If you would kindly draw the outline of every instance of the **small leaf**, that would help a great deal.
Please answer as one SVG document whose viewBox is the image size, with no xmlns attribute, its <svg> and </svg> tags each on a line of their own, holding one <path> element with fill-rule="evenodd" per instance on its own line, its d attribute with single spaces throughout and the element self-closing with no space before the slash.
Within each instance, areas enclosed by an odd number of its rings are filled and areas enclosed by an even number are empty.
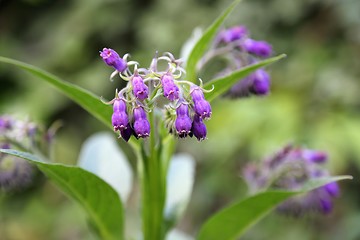
<svg viewBox="0 0 360 240">
<path fill-rule="evenodd" d="M 86 140 L 82 147 L 79 158 L 78 165 L 82 168 L 93 173 L 101 178 L 116 190 L 119 194 L 124 202 L 126 202 L 131 190 L 132 186 L 133 173 L 131 168 L 125 155 L 121 150 L 115 140 L 113 134 L 105 132 L 95 134 Z"/>
<path fill-rule="evenodd" d="M 225 93 L 236 83 L 248 75 L 255 70 L 275 62 L 280 60 L 281 59 L 286 57 L 285 53 L 281 55 L 261 61 L 251 65 L 244 67 L 237 71 L 235 71 L 230 74 L 226 76 L 211 80 L 205 84 L 204 83 L 204 88 L 206 89 L 210 89 L 214 86 L 214 90 L 210 92 L 206 93 L 206 98 L 209 102 L 213 100 L 217 97 Z"/>
<path fill-rule="evenodd" d="M 217 32 L 221 25 L 239 2 L 241 1 L 239 0 L 235 0 L 212 24 L 205 32 L 193 48 L 190 54 L 186 63 L 186 68 L 187 76 L 188 80 L 194 82 L 197 80 L 196 75 L 196 67 L 198 62 L 208 48 L 210 44 L 216 35 Z"/>
<path fill-rule="evenodd" d="M 195 173 L 195 162 L 192 156 L 187 154 L 177 154 L 171 159 L 167 177 L 166 203 L 165 206 L 165 218 L 169 223 L 170 225 L 174 225 L 183 213 L 190 199 L 191 194 L 193 186 Z"/>
<path fill-rule="evenodd" d="M 104 181 L 95 175 L 80 168 L 75 166 L 70 166 L 45 162 L 33 155 L 29 153 L 8 149 L 0 149 L 1 152 L 22 158 L 36 165 L 43 172 L 64 192 L 80 203 L 84 208 L 88 214 L 92 224 L 95 226 L 101 238 L 107 240 L 114 240 L 123 239 L 123 210 L 121 201 L 117 192 Z"/>
<path fill-rule="evenodd" d="M 322 178 L 315 181 L 311 181 L 301 191 L 269 191 L 260 193 L 246 198 L 220 211 L 211 217 L 202 227 L 199 232 L 197 240 L 216 240 L 220 239 L 225 240 L 237 239 L 239 237 L 249 228 L 265 216 L 274 208 L 283 201 L 292 196 L 312 190 L 332 182 L 347 179 L 352 179 L 352 176 L 338 176 L 336 177 Z"/>
</svg>

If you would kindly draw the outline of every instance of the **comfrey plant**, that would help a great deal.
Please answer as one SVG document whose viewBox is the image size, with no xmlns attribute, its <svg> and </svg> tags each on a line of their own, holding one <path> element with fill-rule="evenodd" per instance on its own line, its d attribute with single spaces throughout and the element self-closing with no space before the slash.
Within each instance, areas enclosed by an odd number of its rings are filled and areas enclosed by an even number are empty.
<svg viewBox="0 0 360 240">
<path fill-rule="evenodd" d="M 44 131 L 40 126 L 28 120 L 21 120 L 8 115 L 0 115 L 0 149 L 17 149 L 34 153 L 39 156 L 43 156 L 43 154 L 50 154 L 50 151 L 54 135 L 54 128 L 49 129 L 48 131 Z M 0 191 L 7 192 L 13 192 L 22 190 L 30 186 L 36 174 L 36 169 L 28 162 L 20 158 L 6 154 L 0 152 Z"/>
<path fill-rule="evenodd" d="M 208 135 L 205 123 L 213 113 L 210 103 L 220 96 L 242 97 L 251 95 L 266 96 L 270 89 L 270 78 L 264 67 L 285 57 L 285 54 L 270 58 L 273 49 L 268 43 L 251 39 L 245 26 L 237 26 L 224 30 L 220 30 L 224 21 L 239 1 L 235 0 L 199 37 L 195 38 L 188 44 L 189 54 L 181 61 L 168 52 L 161 55 L 155 54 L 149 67 L 144 68 L 134 61 L 128 61 L 130 55 L 126 54 L 122 57 L 112 49 L 104 48 L 99 54 L 106 64 L 114 68 L 111 79 L 118 77 L 127 83 L 125 87 L 116 91 L 113 100 L 106 101 L 87 91 L 33 66 L 11 59 L 0 57 L 0 62 L 13 64 L 39 77 L 69 97 L 118 134 L 132 149 L 137 160 L 136 167 L 141 197 L 141 226 L 136 233 L 125 232 L 125 213 L 124 209 L 131 187 L 132 172 L 126 159 L 118 147 L 112 136 L 107 135 L 95 136 L 85 143 L 80 155 L 79 166 L 71 166 L 47 162 L 35 152 L 21 149 L 27 152 L 1 148 L 0 152 L 23 158 L 35 164 L 62 190 L 81 204 L 88 214 L 91 225 L 100 239 L 134 239 L 155 240 L 172 239 L 175 224 L 181 216 L 189 200 L 193 182 L 194 162 L 191 156 L 184 154 L 175 154 L 175 146 L 179 138 L 194 137 L 199 141 L 207 139 Z M 350 177 L 329 177 L 326 171 L 317 171 L 318 161 L 304 160 L 315 154 L 302 150 L 292 149 L 292 155 L 283 157 L 287 160 L 269 161 L 280 167 L 270 167 L 264 176 L 248 173 L 250 184 L 254 190 L 254 194 L 239 200 L 210 217 L 200 228 L 196 238 L 202 240 L 234 239 L 240 237 L 246 230 L 279 204 L 289 198 L 316 189 L 318 198 L 326 202 L 319 205 L 326 209 L 330 209 L 331 197 L 337 195 L 337 187 L 332 182 Z M 218 57 L 223 57 L 229 60 L 227 66 L 213 77 L 202 82 L 199 78 L 210 60 Z M 301 165 L 300 170 L 284 167 L 292 158 Z M 277 191 L 267 190 L 268 186 L 277 186 Z M 159 69 L 160 62 L 167 66 L 163 69 Z M 281 175 L 270 174 L 273 169 Z M 325 191 L 327 198 L 321 196 Z"/>
<path fill-rule="evenodd" d="M 319 151 L 302 148 L 298 148 L 291 145 L 287 145 L 283 149 L 273 156 L 266 159 L 258 164 L 250 164 L 244 168 L 244 177 L 252 193 L 263 191 L 268 188 L 276 189 L 295 190 L 303 188 L 305 184 L 311 180 L 329 176 L 329 172 L 324 168 L 323 164 L 327 161 L 328 157 L 326 153 Z M 305 194 L 291 198 L 279 205 L 277 209 L 280 213 L 296 216 L 300 216 L 309 212 L 314 211 L 326 214 L 330 213 L 333 207 L 333 198 L 339 197 L 339 188 L 336 182 L 332 182 L 313 190 Z"/>
</svg>

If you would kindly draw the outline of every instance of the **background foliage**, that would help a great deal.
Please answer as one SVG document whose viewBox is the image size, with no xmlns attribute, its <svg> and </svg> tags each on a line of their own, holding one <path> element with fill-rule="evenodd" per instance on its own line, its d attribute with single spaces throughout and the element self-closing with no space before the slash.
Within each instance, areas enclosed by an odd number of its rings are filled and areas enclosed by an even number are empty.
<svg viewBox="0 0 360 240">
<path fill-rule="evenodd" d="M 308 0 L 302 1 L 272 0 L 254 0 L 241 2 L 227 21 L 226 25 L 244 24 L 249 28 L 254 38 L 269 41 L 277 53 L 287 53 L 288 59 L 270 67 L 273 82 L 272 93 L 269 97 L 236 101 L 222 100 L 214 102 L 213 117 L 208 123 L 209 139 L 201 144 L 191 140 L 182 140 L 178 150 L 190 152 L 197 160 L 197 171 L 193 195 L 185 217 L 179 224 L 179 228 L 190 234 L 194 234 L 209 215 L 234 199 L 243 196 L 247 190 L 241 176 L 241 167 L 248 161 L 256 161 L 288 142 L 300 143 L 315 149 L 330 151 L 330 168 L 333 174 L 352 174 L 356 180 L 341 182 L 343 196 L 337 201 L 335 210 L 331 215 L 323 217 L 308 216 L 304 219 L 293 219 L 272 214 L 249 231 L 243 239 L 355 239 L 360 237 L 360 229 L 356 227 L 359 220 L 358 176 L 360 164 L 360 97 L 358 93 L 360 73 L 360 2 L 355 0 L 335 1 Z M 178 55 L 182 44 L 191 34 L 194 27 L 199 26 L 205 27 L 228 5 L 230 1 L 210 0 L 151 0 L 115 1 L 85 0 L 71 1 L 23 0 L 16 1 L 0 0 L 0 55 L 10 57 L 31 63 L 107 98 L 112 98 L 114 86 L 121 87 L 121 83 L 107 81 L 111 70 L 104 65 L 97 52 L 105 46 L 116 49 L 121 55 L 128 52 L 143 65 L 147 65 L 155 51 L 170 51 Z M 57 161 L 75 164 L 82 142 L 93 133 L 107 128 L 75 104 L 35 78 L 7 65 L 0 65 L 0 113 L 26 114 L 35 120 L 50 125 L 54 120 L 61 119 L 65 125 L 58 134 L 56 149 Z M 41 181 L 39 187 L 6 199 L 6 208 L 2 205 L 0 211 L 0 234 L 8 239 L 93 239 L 88 232 L 84 215 L 80 208 L 47 182 Z M 128 205 L 128 212 L 136 211 L 136 207 L 131 201 Z M 139 224 L 135 218 L 134 225 Z"/>
</svg>

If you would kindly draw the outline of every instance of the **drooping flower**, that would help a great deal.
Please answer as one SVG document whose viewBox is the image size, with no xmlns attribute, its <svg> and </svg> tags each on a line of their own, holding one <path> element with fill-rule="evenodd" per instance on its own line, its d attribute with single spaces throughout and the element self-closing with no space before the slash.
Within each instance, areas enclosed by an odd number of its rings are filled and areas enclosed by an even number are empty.
<svg viewBox="0 0 360 240">
<path fill-rule="evenodd" d="M 190 90 L 190 94 L 194 103 L 194 109 L 195 113 L 201 117 L 201 118 L 206 119 L 210 118 L 212 112 L 211 107 L 209 102 L 205 100 L 204 94 L 201 88 L 195 85 L 193 85 Z"/>
<path fill-rule="evenodd" d="M 100 51 L 100 55 L 106 64 L 114 68 L 119 72 L 123 72 L 127 68 L 127 64 L 125 60 L 120 57 L 117 52 L 112 49 L 108 48 L 104 48 L 102 49 L 104 50 Z"/>
<path fill-rule="evenodd" d="M 175 121 L 175 126 L 177 133 L 180 138 L 184 138 L 185 137 L 190 133 L 192 125 L 192 123 L 191 119 L 189 115 L 189 109 L 187 104 L 183 103 L 182 102 L 176 110 L 177 117 Z"/>
<path fill-rule="evenodd" d="M 126 108 L 127 109 L 125 100 L 121 98 L 116 98 L 114 101 L 113 105 L 112 124 L 113 128 L 114 126 L 114 131 L 121 131 L 127 128 L 129 122 Z"/>
<path fill-rule="evenodd" d="M 135 74 L 131 81 L 132 84 L 133 92 L 136 98 L 140 100 L 144 100 L 144 99 L 148 98 L 148 88 L 144 82 L 144 81 L 140 75 Z"/>
<path fill-rule="evenodd" d="M 138 106 L 134 108 L 133 112 L 133 116 L 134 120 L 133 129 L 137 138 L 145 138 L 149 136 L 150 134 L 150 124 L 147 118 L 145 110 L 140 106 Z"/>
<path fill-rule="evenodd" d="M 268 43 L 265 41 L 258 41 L 248 38 L 240 45 L 244 48 L 244 50 L 252 54 L 254 54 L 260 57 L 269 57 L 272 53 L 272 46 Z"/>
<path fill-rule="evenodd" d="M 175 83 L 173 78 L 171 74 L 167 73 L 168 74 L 164 74 L 161 78 L 161 82 L 163 89 L 163 93 L 165 97 L 171 101 L 173 101 L 179 99 L 179 89 L 177 85 Z"/>
<path fill-rule="evenodd" d="M 191 131 L 194 136 L 200 141 L 204 140 L 206 139 L 207 131 L 205 124 L 204 124 L 202 119 L 199 115 L 195 114 L 193 119 Z"/>
</svg>

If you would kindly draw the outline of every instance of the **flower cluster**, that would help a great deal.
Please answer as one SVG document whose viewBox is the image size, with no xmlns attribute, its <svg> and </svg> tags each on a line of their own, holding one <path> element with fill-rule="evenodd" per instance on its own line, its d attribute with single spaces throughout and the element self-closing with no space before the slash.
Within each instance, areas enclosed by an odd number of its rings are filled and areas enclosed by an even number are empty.
<svg viewBox="0 0 360 240">
<path fill-rule="evenodd" d="M 300 148 L 296 148 L 291 145 L 288 145 L 275 155 L 267 159 L 258 165 L 251 164 L 245 167 L 244 172 L 245 179 L 248 184 L 251 191 L 254 192 L 260 191 L 266 188 L 271 188 L 289 190 L 300 190 L 308 180 L 329 176 L 329 172 L 321 166 L 327 161 L 327 156 L 324 152 Z M 326 214 L 332 211 L 333 205 L 333 198 L 339 196 L 339 188 L 336 182 L 333 182 L 309 192 L 305 195 L 291 198 L 278 207 L 279 212 L 295 216 L 301 215 L 307 212 L 314 211 Z"/>
<path fill-rule="evenodd" d="M 151 126 L 149 119 L 149 113 L 157 113 L 165 99 L 167 104 L 160 108 L 164 110 L 164 122 L 170 133 L 182 138 L 195 136 L 199 141 L 205 139 L 207 133 L 204 121 L 211 117 L 211 107 L 209 103 L 205 98 L 204 93 L 208 91 L 203 89 L 201 80 L 199 86 L 189 81 L 182 79 L 185 72 L 181 65 L 181 61 L 177 59 L 170 53 L 165 53 L 162 57 L 155 56 L 153 59 L 149 68 L 139 68 L 139 64 L 134 61 L 127 61 L 128 53 L 121 58 L 113 49 L 105 48 L 99 53 L 105 63 L 115 69 L 110 78 L 113 79 L 118 73 L 122 80 L 127 81 L 126 87 L 116 92 L 114 99 L 107 103 L 113 105 L 112 124 L 115 130 L 127 142 L 133 134 L 137 138 L 146 138 L 150 136 Z M 160 61 L 166 62 L 166 69 L 159 70 L 158 66 Z"/>
<path fill-rule="evenodd" d="M 41 127 L 30 121 L 16 119 L 8 115 L 0 115 L 0 149 L 6 149 L 15 148 L 24 151 L 40 153 L 43 149 L 49 151 L 55 132 L 55 126 L 47 131 L 43 131 Z M 9 154 L 0 153 L 0 190 L 7 192 L 21 190 L 31 185 L 34 176 L 37 170 L 31 166 L 28 162 L 20 158 L 8 155 Z"/>
<path fill-rule="evenodd" d="M 258 41 L 250 38 L 248 29 L 244 26 L 236 26 L 222 30 L 218 35 L 212 47 L 204 57 L 201 62 L 201 67 L 215 57 L 222 56 L 229 61 L 224 70 L 217 74 L 217 76 L 223 76 L 248 65 L 256 63 L 260 59 L 267 58 L 272 55 L 272 46 L 268 43 L 264 41 Z M 262 67 L 245 78 L 240 80 L 229 90 L 227 95 L 234 98 L 243 97 L 247 97 L 252 95 L 263 96 L 268 94 L 270 90 L 270 76 Z"/>
</svg>

